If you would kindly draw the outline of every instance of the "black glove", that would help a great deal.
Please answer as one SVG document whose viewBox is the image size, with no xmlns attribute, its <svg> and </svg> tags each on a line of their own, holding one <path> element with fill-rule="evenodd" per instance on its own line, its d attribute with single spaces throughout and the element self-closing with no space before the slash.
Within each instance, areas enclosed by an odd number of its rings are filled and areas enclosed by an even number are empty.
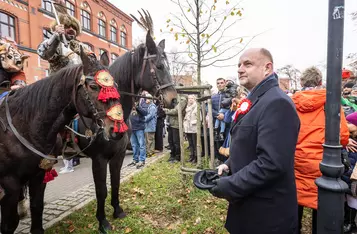
<svg viewBox="0 0 357 234">
<path fill-rule="evenodd" d="M 219 179 L 212 181 L 212 182 L 217 185 L 210 189 L 209 190 L 209 191 L 212 195 L 216 197 L 225 199 L 229 201 L 231 200 L 224 192 L 219 184 L 221 179 Z"/>
</svg>

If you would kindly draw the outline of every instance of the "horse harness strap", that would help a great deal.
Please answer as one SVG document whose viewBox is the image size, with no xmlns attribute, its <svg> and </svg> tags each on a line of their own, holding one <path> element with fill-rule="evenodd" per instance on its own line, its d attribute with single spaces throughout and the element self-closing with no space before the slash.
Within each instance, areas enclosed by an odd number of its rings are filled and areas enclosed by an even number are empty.
<svg viewBox="0 0 357 234">
<path fill-rule="evenodd" d="M 160 101 L 160 105 L 163 106 L 163 100 L 162 89 L 175 85 L 173 83 L 169 83 L 164 85 L 160 85 L 159 81 L 158 81 L 154 66 L 152 59 L 154 59 L 158 56 L 155 54 L 152 55 L 148 54 L 148 50 L 146 46 L 144 56 L 143 63 L 140 75 L 140 85 L 142 88 L 143 84 L 143 79 L 144 73 L 146 66 L 147 63 L 149 63 L 150 71 L 150 75 L 153 79 L 155 83 L 156 88 L 156 92 L 154 96 L 157 96 L 157 93 L 159 93 L 159 97 L 158 100 Z M 137 97 L 146 98 L 146 96 L 136 95 L 134 92 L 134 78 L 132 73 L 131 82 L 131 93 L 129 93 L 121 91 L 120 93 L 126 95 L 132 96 L 132 99 L 133 107 L 134 109 L 135 102 L 135 98 L 133 97 Z M 132 50 L 131 59 L 132 57 L 132 62 L 131 62 L 133 68 L 133 65 L 133 56 L 134 52 Z M 130 69 L 133 71 L 133 69 L 134 68 Z M 141 92 L 141 91 L 142 90 L 138 91 Z"/>
<path fill-rule="evenodd" d="M 54 158 L 44 154 L 36 149 L 23 137 L 22 137 L 12 123 L 12 119 L 10 113 L 8 103 L 8 99 L 9 93 L 5 98 L 5 102 L 6 116 L 8 124 L 10 128 L 18 140 L 29 150 L 41 157 L 45 159 L 53 161 L 57 161 L 57 158 Z"/>
</svg>

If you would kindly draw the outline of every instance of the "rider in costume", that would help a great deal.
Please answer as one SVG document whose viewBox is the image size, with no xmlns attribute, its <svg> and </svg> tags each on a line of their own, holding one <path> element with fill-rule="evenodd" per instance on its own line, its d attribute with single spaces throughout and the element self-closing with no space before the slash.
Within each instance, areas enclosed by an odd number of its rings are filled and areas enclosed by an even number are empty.
<svg viewBox="0 0 357 234">
<path fill-rule="evenodd" d="M 26 77 L 24 71 L 23 73 L 23 69 L 24 61 L 30 56 L 22 54 L 17 48 L 17 44 L 12 38 L 4 37 L 0 39 L 0 48 L 1 72 L 5 74 L 0 74 L 3 79 L 4 80 L 0 79 L 0 83 L 3 83 L 5 81 L 10 81 L 10 89 L 13 90 L 26 86 Z"/>
<path fill-rule="evenodd" d="M 50 65 L 49 74 L 55 72 L 68 65 L 81 64 L 82 62 L 80 58 L 80 48 L 81 44 L 85 53 L 94 55 L 95 56 L 93 52 L 88 49 L 87 46 L 78 41 L 76 38 L 81 32 L 81 26 L 78 20 L 74 17 L 68 14 L 58 13 L 60 24 L 59 26 L 56 21 L 51 23 L 51 29 L 53 33 L 49 39 L 45 39 L 38 47 L 37 52 L 41 58 L 48 61 Z M 63 40 L 63 35 L 64 35 L 68 43 L 67 48 Z"/>
<path fill-rule="evenodd" d="M 55 21 L 52 22 L 50 26 L 51 30 L 53 33 L 51 37 L 43 41 L 38 47 L 37 52 L 41 58 L 48 61 L 50 65 L 49 72 L 50 74 L 59 70 L 67 66 L 78 64 L 82 63 L 80 56 L 80 49 L 81 45 L 86 54 L 90 55 L 95 57 L 94 53 L 87 48 L 88 47 L 76 39 L 81 32 L 81 26 L 78 20 L 74 17 L 66 13 L 59 12 L 58 16 L 60 24 Z M 64 160 L 65 167 L 61 168 L 61 173 L 73 172 L 73 161 L 78 165 L 79 163 L 79 158 L 74 158 L 74 160 L 69 160 Z M 68 42 L 67 47 L 63 40 L 63 34 Z M 67 141 L 69 141 L 70 136 L 67 136 Z"/>
</svg>

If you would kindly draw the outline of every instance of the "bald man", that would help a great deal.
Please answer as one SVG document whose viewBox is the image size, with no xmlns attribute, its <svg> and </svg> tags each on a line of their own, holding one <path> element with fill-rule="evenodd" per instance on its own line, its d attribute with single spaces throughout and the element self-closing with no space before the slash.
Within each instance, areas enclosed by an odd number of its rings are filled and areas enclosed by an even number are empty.
<svg viewBox="0 0 357 234">
<path fill-rule="evenodd" d="M 209 191 L 215 196 L 226 199 L 230 202 L 225 226 L 230 233 L 239 234 L 295 234 L 298 230 L 298 211 L 296 190 L 294 174 L 294 154 L 300 126 L 300 122 L 294 105 L 290 98 L 279 88 L 277 79 L 273 69 L 273 59 L 271 53 L 265 49 L 260 48 L 246 50 L 240 58 L 238 66 L 239 83 L 250 91 L 247 102 L 252 104 L 243 114 L 238 112 L 232 124 L 231 133 L 230 158 L 217 168 L 220 175 L 224 171 L 228 172 L 228 176 L 222 177 L 216 181 L 216 186 Z M 245 109 L 242 104 L 241 110 Z"/>
</svg>

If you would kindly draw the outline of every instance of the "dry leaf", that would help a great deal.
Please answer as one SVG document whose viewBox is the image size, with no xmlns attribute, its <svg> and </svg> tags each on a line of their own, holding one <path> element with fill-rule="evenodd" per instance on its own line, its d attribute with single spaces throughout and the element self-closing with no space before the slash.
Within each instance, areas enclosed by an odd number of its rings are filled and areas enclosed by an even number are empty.
<svg viewBox="0 0 357 234">
<path fill-rule="evenodd" d="M 133 230 L 132 229 L 128 227 L 125 229 L 125 233 L 129 233 Z"/>
<path fill-rule="evenodd" d="M 75 229 L 76 228 L 72 225 L 70 225 L 68 229 L 68 230 L 71 234 Z"/>
</svg>

